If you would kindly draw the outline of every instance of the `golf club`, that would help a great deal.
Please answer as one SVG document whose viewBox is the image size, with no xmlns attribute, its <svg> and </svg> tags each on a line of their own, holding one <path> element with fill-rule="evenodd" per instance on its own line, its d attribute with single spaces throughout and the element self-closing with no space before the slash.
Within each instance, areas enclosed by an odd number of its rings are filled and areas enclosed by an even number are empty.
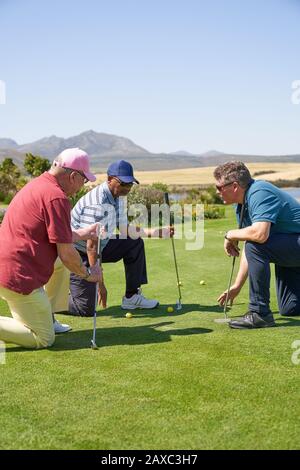
<svg viewBox="0 0 300 470">
<path fill-rule="evenodd" d="M 231 287 L 234 270 L 236 260 L 236 256 L 233 256 L 232 262 L 232 266 L 229 280 L 226 295 L 224 307 L 223 311 L 224 313 L 224 318 L 215 320 L 216 323 L 227 323 L 231 320 L 228 318 L 227 311 L 230 289 Z M 245 203 L 243 202 L 240 215 L 239 224 L 238 228 L 241 229 L 242 227 L 243 220 L 244 216 L 244 211 Z"/>
<path fill-rule="evenodd" d="M 98 349 L 98 347 L 96 343 L 96 325 L 97 313 L 96 311 L 98 303 L 98 287 L 96 282 L 95 287 L 95 305 L 93 321 L 93 336 L 91 342 L 91 347 L 94 351 Z M 100 268 L 101 268 L 101 258 L 100 260 L 101 254 L 101 243 L 100 228 L 100 224 L 98 224 L 97 227 L 97 233 L 98 237 L 97 246 L 97 263 Z"/>
<path fill-rule="evenodd" d="M 175 307 L 178 311 L 182 309 L 181 298 L 181 291 L 180 286 L 181 284 L 179 278 L 177 261 L 176 256 L 174 240 L 173 235 L 171 235 L 172 248 L 173 252 L 174 261 L 176 273 L 177 280 L 177 284 L 179 295 L 179 297 Z M 170 210 L 169 194 L 166 192 L 164 195 L 165 202 L 168 206 Z M 174 226 L 173 213 L 172 215 L 170 211 L 170 227 L 173 228 Z"/>
</svg>

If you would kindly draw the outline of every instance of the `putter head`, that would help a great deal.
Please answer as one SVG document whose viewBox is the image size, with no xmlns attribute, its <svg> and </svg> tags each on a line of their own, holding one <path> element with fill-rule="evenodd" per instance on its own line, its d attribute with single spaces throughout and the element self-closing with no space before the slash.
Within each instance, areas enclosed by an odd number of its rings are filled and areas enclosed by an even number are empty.
<svg viewBox="0 0 300 470">
<path fill-rule="evenodd" d="M 176 303 L 176 307 L 175 307 L 177 311 L 181 310 L 182 309 L 182 305 L 180 300 L 179 299 Z"/>
<path fill-rule="evenodd" d="M 99 349 L 97 345 L 94 340 L 91 340 L 91 349 L 96 350 L 98 350 Z"/>
</svg>

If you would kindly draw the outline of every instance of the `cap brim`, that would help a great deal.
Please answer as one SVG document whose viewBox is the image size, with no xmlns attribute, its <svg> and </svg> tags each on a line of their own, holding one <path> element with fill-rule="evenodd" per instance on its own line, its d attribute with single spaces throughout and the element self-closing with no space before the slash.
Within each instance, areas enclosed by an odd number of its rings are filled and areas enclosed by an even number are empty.
<svg viewBox="0 0 300 470">
<path fill-rule="evenodd" d="M 89 181 L 91 182 L 95 182 L 97 178 L 96 177 L 95 175 L 89 172 L 84 172 L 84 174 Z"/>
<path fill-rule="evenodd" d="M 139 181 L 135 178 L 132 176 L 117 176 L 117 178 L 121 181 L 125 183 L 134 183 L 139 184 Z"/>
</svg>

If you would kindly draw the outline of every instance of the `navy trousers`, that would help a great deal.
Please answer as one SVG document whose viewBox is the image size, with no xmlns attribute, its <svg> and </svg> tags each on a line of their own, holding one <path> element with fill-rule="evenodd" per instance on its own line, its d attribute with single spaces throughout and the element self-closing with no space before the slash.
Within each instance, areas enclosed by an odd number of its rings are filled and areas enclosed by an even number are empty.
<svg viewBox="0 0 300 470">
<path fill-rule="evenodd" d="M 249 283 L 249 298 L 250 296 L 249 310 L 264 315 L 270 313 L 270 280 L 271 276 L 270 269 L 270 263 L 275 263 L 276 288 L 279 311 L 280 314 L 290 316 L 300 315 L 300 234 L 272 234 L 265 243 L 261 244 L 250 242 L 245 242 L 245 252 L 248 263 Z"/>
<path fill-rule="evenodd" d="M 102 263 L 106 263 L 117 262 L 123 259 L 125 269 L 126 287 L 126 291 L 134 291 L 143 284 L 147 284 L 146 262 L 144 244 L 143 240 L 139 238 L 135 240 L 129 238 L 125 239 L 116 238 L 110 240 L 102 252 Z M 87 281 L 71 272 L 70 279 L 69 314 L 80 316 L 93 316 L 95 308 L 96 284 Z M 79 253 L 85 266 L 89 267 L 88 258 L 86 254 L 79 251 Z"/>
</svg>

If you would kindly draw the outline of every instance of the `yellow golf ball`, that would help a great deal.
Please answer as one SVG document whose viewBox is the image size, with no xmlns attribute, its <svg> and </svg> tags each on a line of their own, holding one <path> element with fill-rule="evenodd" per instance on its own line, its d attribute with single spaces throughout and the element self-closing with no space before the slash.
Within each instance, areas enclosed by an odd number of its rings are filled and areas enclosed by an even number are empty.
<svg viewBox="0 0 300 470">
<path fill-rule="evenodd" d="M 170 306 L 167 308 L 167 312 L 170 313 L 174 312 L 174 308 Z"/>
<path fill-rule="evenodd" d="M 200 283 L 200 285 L 205 285 L 206 284 L 204 280 L 201 280 Z"/>
<path fill-rule="evenodd" d="M 133 313 L 127 312 L 125 316 L 127 317 L 125 318 L 132 318 L 132 314 Z"/>
</svg>

